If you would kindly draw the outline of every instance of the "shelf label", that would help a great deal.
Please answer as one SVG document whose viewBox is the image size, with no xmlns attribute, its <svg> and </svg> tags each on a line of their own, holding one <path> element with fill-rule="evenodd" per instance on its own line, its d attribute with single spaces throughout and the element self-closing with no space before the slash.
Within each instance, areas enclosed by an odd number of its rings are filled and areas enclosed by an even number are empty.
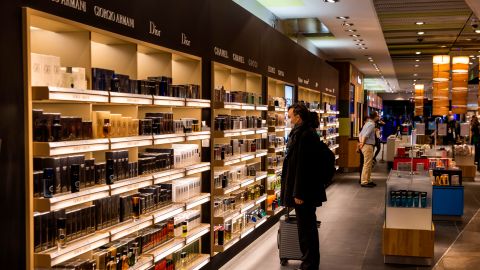
<svg viewBox="0 0 480 270">
<path fill-rule="evenodd" d="M 95 16 L 108 20 L 109 20 L 118 24 L 126 26 L 131 28 L 135 28 L 135 21 L 134 19 L 124 15 L 107 9 L 99 6 L 94 6 L 94 12 Z M 64 2 L 73 2 L 71 1 L 61 1 Z"/>
<path fill-rule="evenodd" d="M 229 54 L 227 50 L 216 47 L 214 47 L 214 54 L 217 56 L 227 59 L 229 59 Z"/>
<path fill-rule="evenodd" d="M 189 40 L 189 39 L 185 33 L 181 33 L 181 44 L 189 47 L 191 46 L 191 40 Z"/>
<path fill-rule="evenodd" d="M 52 0 L 52 2 L 68 7 L 74 9 L 81 11 L 85 13 L 86 13 L 87 9 L 87 6 L 86 1 L 78 0 Z"/>
<path fill-rule="evenodd" d="M 271 66 L 268 66 L 268 71 L 269 73 L 276 74 L 276 68 Z"/>
<path fill-rule="evenodd" d="M 149 21 L 149 34 L 150 34 L 160 37 L 161 35 L 161 30 L 157 28 L 156 24 L 152 21 Z"/>
</svg>

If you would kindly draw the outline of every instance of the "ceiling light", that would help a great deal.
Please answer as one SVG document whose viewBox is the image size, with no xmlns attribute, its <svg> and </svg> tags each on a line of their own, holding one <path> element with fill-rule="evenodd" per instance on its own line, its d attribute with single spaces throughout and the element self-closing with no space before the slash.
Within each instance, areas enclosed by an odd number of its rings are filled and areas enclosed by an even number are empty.
<svg viewBox="0 0 480 270">
<path fill-rule="evenodd" d="M 420 66 L 417 64 L 413 66 L 416 67 L 416 68 Z"/>
<path fill-rule="evenodd" d="M 468 41 L 472 41 L 472 39 L 471 38 L 467 38 L 464 40 Z"/>
<path fill-rule="evenodd" d="M 418 51 L 414 54 L 419 55 L 422 53 L 419 51 Z"/>
<path fill-rule="evenodd" d="M 480 33 L 480 29 L 476 29 L 475 32 L 476 33 Z"/>
<path fill-rule="evenodd" d="M 374 62 L 374 60 L 373 59 L 369 59 L 370 62 Z"/>
<path fill-rule="evenodd" d="M 353 23 L 344 22 L 342 25 L 343 26 L 350 27 L 354 25 Z"/>
<path fill-rule="evenodd" d="M 354 37 L 356 38 L 361 36 L 357 34 L 354 34 L 349 36 Z"/>
<path fill-rule="evenodd" d="M 348 16 L 338 16 L 335 18 L 345 20 L 350 19 L 350 17 Z"/>
<path fill-rule="evenodd" d="M 420 62 L 420 60 L 418 59 L 414 60 L 417 62 Z"/>
<path fill-rule="evenodd" d="M 471 55 L 468 57 L 475 58 L 475 55 Z"/>
<path fill-rule="evenodd" d="M 362 39 L 355 39 L 352 41 L 357 42 L 361 42 L 364 40 Z"/>
<path fill-rule="evenodd" d="M 473 65 L 473 62 L 469 62 L 470 65 Z"/>
<path fill-rule="evenodd" d="M 331 3 L 335 3 L 340 1 L 338 0 L 324 0 L 324 2 Z"/>
<path fill-rule="evenodd" d="M 446 48 L 448 46 L 444 45 L 439 46 L 442 48 Z"/>
<path fill-rule="evenodd" d="M 419 75 L 415 73 L 415 74 L 412 75 L 415 76 L 415 77 Z"/>
<path fill-rule="evenodd" d="M 358 30 L 352 29 L 348 29 L 344 31 L 348 32 L 355 32 Z"/>
<path fill-rule="evenodd" d="M 422 25 L 426 24 L 422 21 L 418 21 L 414 23 L 417 25 Z"/>
<path fill-rule="evenodd" d="M 374 59 L 370 56 L 366 57 L 369 59 Z"/>
<path fill-rule="evenodd" d="M 422 31 L 420 31 L 416 33 L 419 35 L 424 35 L 426 33 Z"/>
<path fill-rule="evenodd" d="M 363 46 L 367 44 L 364 43 L 356 43 L 357 46 Z"/>
<path fill-rule="evenodd" d="M 412 81 L 416 82 L 418 80 L 415 79 Z"/>
<path fill-rule="evenodd" d="M 369 48 L 366 47 L 362 47 L 359 49 L 365 50 Z"/>
</svg>

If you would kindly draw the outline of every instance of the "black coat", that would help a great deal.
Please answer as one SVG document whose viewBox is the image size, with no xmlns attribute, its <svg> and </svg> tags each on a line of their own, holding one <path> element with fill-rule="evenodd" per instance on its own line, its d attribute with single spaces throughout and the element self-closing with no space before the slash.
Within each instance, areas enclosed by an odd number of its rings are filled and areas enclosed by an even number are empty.
<svg viewBox="0 0 480 270">
<path fill-rule="evenodd" d="M 281 198 L 285 206 L 290 207 L 295 207 L 294 198 L 303 200 L 305 204 L 317 206 L 321 206 L 323 202 L 327 201 L 324 181 L 319 165 L 322 161 L 320 146 L 320 138 L 314 129 L 305 127 L 300 127 L 293 139 L 293 143 L 289 146 L 282 170 L 282 183 Z"/>
</svg>

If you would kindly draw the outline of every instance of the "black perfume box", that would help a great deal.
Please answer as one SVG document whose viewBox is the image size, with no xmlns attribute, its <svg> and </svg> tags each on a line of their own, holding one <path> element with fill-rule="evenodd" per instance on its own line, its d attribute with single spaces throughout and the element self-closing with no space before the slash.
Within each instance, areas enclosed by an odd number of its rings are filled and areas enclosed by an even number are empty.
<svg viewBox="0 0 480 270">
<path fill-rule="evenodd" d="M 86 188 L 85 175 L 85 156 L 83 155 L 77 155 L 73 156 L 69 156 L 68 159 L 67 163 L 68 171 L 68 182 L 70 185 L 70 167 L 75 164 L 81 165 L 80 166 L 80 189 Z"/>
<path fill-rule="evenodd" d="M 85 186 L 88 187 L 95 185 L 95 160 L 94 158 L 92 159 L 86 159 L 85 162 Z"/>
<path fill-rule="evenodd" d="M 100 163 L 98 163 L 94 164 L 95 170 L 95 184 L 106 184 L 106 163 L 104 162 Z"/>
<path fill-rule="evenodd" d="M 111 87 L 114 76 L 114 72 L 115 71 L 106 69 L 98 68 L 92 68 L 92 86 L 93 90 L 113 91 Z"/>
<path fill-rule="evenodd" d="M 42 159 L 42 169 L 47 168 L 52 168 L 54 171 L 54 186 L 55 188 L 53 194 L 57 194 L 61 192 L 62 181 L 61 174 L 61 159 L 63 158 L 57 157 L 46 157 Z"/>
</svg>

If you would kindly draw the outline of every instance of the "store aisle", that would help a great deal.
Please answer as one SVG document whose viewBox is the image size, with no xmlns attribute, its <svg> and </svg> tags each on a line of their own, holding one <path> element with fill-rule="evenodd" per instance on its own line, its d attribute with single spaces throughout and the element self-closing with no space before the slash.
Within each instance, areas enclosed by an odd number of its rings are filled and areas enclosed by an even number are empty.
<svg viewBox="0 0 480 270">
<path fill-rule="evenodd" d="M 358 173 L 339 174 L 334 183 L 327 189 L 328 202 L 322 207 L 317 210 L 318 219 L 322 221 L 320 232 L 321 265 L 320 270 L 338 270 L 343 269 L 347 270 L 362 269 L 368 270 L 385 269 L 431 269 L 431 267 L 421 267 L 383 264 L 382 247 L 382 227 L 384 222 L 385 192 L 385 184 L 387 176 L 386 163 L 378 163 L 372 176 L 378 186 L 374 188 L 361 188 L 358 184 Z M 299 265 L 299 261 L 292 261 L 285 267 L 280 266 L 277 245 L 277 224 L 222 268 L 226 270 L 293 269 Z M 435 261 L 439 260 L 471 218 L 476 212 L 480 206 L 480 183 L 465 183 L 465 214 L 463 222 L 435 222 L 436 230 Z"/>
</svg>

